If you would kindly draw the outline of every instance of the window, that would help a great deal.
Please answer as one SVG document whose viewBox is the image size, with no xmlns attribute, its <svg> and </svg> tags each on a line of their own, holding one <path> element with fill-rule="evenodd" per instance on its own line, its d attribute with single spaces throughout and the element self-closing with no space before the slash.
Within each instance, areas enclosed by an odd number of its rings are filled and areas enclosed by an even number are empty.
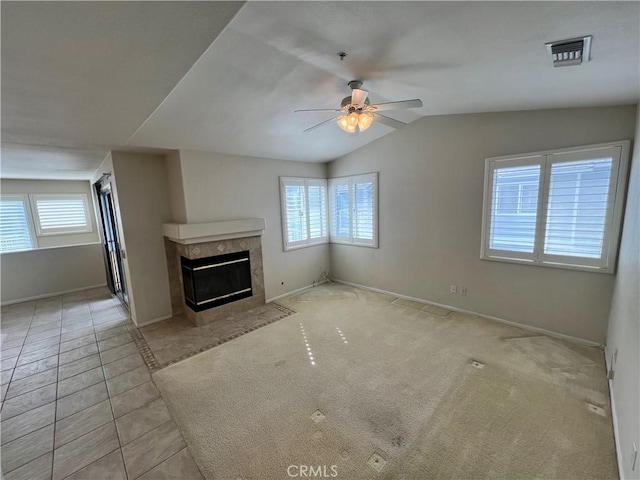
<svg viewBox="0 0 640 480">
<path fill-rule="evenodd" d="M 280 177 L 281 193 L 284 247 L 286 250 L 328 242 L 327 213 L 327 181 L 323 179 L 311 179 Z"/>
<path fill-rule="evenodd" d="M 42 195 L 38 194 L 30 196 L 33 215 L 35 221 L 36 231 L 38 236 L 54 235 L 91 232 L 92 230 L 91 223 L 89 219 L 87 196 L 83 194 Z"/>
<path fill-rule="evenodd" d="M 482 247 L 482 259 L 522 262 L 539 265 L 613 272 L 620 229 L 625 189 L 629 142 L 575 148 L 516 157 L 491 158 L 486 160 Z"/>
<path fill-rule="evenodd" d="M 378 248 L 377 195 L 378 184 L 377 173 L 367 174 L 333 179 L 329 179 L 330 241 L 334 243 L 344 243 Z"/>
<path fill-rule="evenodd" d="M 33 246 L 31 229 L 30 229 L 26 204 L 26 197 L 22 195 L 3 195 L 0 199 L 0 252 L 7 252 L 31 249 Z"/>
</svg>

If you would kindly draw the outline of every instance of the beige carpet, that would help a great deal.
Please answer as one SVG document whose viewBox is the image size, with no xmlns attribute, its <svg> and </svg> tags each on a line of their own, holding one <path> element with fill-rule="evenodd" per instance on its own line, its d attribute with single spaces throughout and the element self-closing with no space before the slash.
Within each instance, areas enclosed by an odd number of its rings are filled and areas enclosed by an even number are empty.
<svg viewBox="0 0 640 480">
<path fill-rule="evenodd" d="M 326 467 L 326 477 L 347 480 L 370 479 L 616 479 L 617 471 L 602 350 L 542 336 L 472 316 L 435 310 L 437 314 L 419 310 L 420 304 L 393 302 L 394 298 L 342 286 L 323 285 L 281 302 L 299 313 L 155 373 L 153 376 L 204 475 L 209 479 L 254 480 L 288 479 L 303 466 Z M 472 359 L 484 364 L 484 369 L 471 366 Z"/>
</svg>

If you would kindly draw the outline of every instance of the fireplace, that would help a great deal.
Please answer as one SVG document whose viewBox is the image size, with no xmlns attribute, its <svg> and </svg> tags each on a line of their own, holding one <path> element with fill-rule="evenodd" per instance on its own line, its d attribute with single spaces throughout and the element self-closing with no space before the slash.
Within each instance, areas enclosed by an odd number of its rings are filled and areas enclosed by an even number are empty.
<svg viewBox="0 0 640 480">
<path fill-rule="evenodd" d="M 265 226 L 264 219 L 244 219 L 196 224 L 163 224 L 173 315 L 183 316 L 196 326 L 200 326 L 226 318 L 265 304 L 265 296 L 261 236 Z"/>
<path fill-rule="evenodd" d="M 195 259 L 191 259 L 181 256 L 181 265 L 185 302 L 193 311 L 198 312 L 229 303 L 252 296 L 250 253 L 249 250 L 227 254 Z"/>
</svg>

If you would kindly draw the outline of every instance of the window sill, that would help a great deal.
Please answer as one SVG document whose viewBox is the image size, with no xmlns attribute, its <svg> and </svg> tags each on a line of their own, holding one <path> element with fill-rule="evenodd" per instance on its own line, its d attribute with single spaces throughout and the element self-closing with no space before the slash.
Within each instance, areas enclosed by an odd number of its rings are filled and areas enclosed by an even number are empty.
<svg viewBox="0 0 640 480">
<path fill-rule="evenodd" d="M 4 252 L 0 252 L 0 255 L 6 255 L 24 253 L 30 252 L 34 252 L 46 250 L 54 250 L 70 248 L 87 246 L 98 245 L 103 245 L 99 242 L 92 242 L 90 243 L 86 243 L 67 245 L 56 246 L 35 248 L 19 250 L 8 251 Z"/>
<path fill-rule="evenodd" d="M 325 245 L 329 243 L 328 241 L 323 241 L 321 242 L 316 242 L 308 244 L 297 245 L 288 247 L 284 245 L 284 252 L 292 251 L 307 248 L 316 246 Z"/>
<path fill-rule="evenodd" d="M 606 274 L 615 274 L 615 271 L 613 267 L 609 267 L 605 268 L 562 263 L 540 262 L 529 260 L 504 257 L 480 256 L 481 260 L 487 261 L 516 264 L 530 266 L 579 271 L 591 273 Z"/>
</svg>

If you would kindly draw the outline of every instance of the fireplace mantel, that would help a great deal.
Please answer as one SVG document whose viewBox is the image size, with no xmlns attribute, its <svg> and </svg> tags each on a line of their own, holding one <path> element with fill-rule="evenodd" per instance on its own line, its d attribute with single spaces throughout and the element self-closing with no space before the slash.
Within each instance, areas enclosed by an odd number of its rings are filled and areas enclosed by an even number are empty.
<svg viewBox="0 0 640 480">
<path fill-rule="evenodd" d="M 243 219 L 202 223 L 189 223 L 185 224 L 173 223 L 167 223 L 163 224 L 163 235 L 173 242 L 184 244 L 190 244 L 224 240 L 258 236 L 262 235 L 266 225 L 264 218 L 249 218 Z"/>
</svg>

